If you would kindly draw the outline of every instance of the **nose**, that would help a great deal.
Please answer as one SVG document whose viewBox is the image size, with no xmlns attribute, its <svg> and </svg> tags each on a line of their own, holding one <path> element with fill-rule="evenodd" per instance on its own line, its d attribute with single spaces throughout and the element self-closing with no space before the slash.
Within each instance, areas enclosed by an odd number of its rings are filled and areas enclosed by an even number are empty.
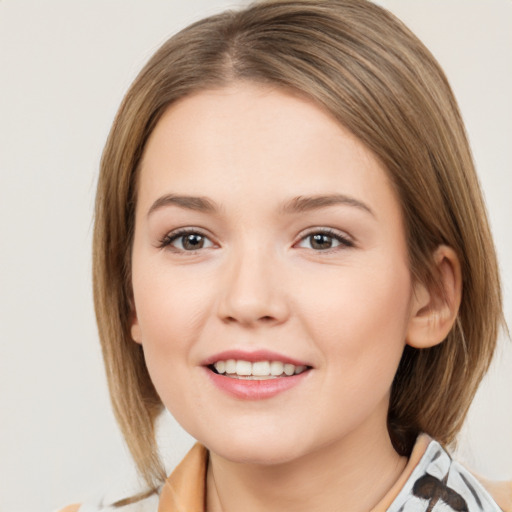
<svg viewBox="0 0 512 512">
<path fill-rule="evenodd" d="M 248 327 L 255 327 L 259 325 L 277 325 L 285 322 L 289 315 L 289 306 L 282 281 L 278 280 L 279 266 L 277 259 L 270 254 L 262 254 L 255 251 L 248 251 L 233 256 L 226 264 L 225 277 L 222 282 L 222 288 L 218 305 L 218 315 L 224 323 L 236 323 Z"/>
</svg>

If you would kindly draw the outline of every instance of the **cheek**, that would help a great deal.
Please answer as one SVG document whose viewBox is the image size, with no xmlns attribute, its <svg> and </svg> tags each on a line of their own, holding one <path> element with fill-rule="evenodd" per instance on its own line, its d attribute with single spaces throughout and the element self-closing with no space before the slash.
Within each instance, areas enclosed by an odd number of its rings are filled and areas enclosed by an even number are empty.
<svg viewBox="0 0 512 512">
<path fill-rule="evenodd" d="M 141 273 L 134 265 L 133 279 L 134 298 L 138 324 L 147 365 L 153 381 L 160 393 L 159 383 L 172 379 L 182 371 L 190 360 L 193 346 L 203 328 L 211 307 L 211 297 L 207 294 L 208 286 L 195 286 L 201 278 L 184 278 L 181 273 L 171 272 L 164 267 L 146 267 Z"/>
<path fill-rule="evenodd" d="M 388 266 L 382 258 L 379 264 L 341 269 L 329 279 L 312 280 L 320 293 L 310 294 L 311 300 L 303 306 L 311 312 L 307 317 L 307 323 L 304 327 L 309 331 L 311 338 L 317 340 L 330 366 L 344 373 L 347 379 L 346 384 L 355 389 L 360 386 L 363 379 L 376 380 L 380 377 L 387 381 L 392 381 L 404 347 L 409 318 L 411 287 L 409 271 L 405 264 L 390 263 Z"/>
<path fill-rule="evenodd" d="M 158 334 L 163 336 L 173 331 L 181 333 L 182 337 L 200 323 L 212 299 L 210 291 L 212 287 L 208 284 L 210 277 L 206 272 L 188 269 L 182 271 L 174 269 L 172 265 L 166 263 L 165 258 L 158 256 L 153 264 L 140 265 L 139 269 L 134 263 L 133 274 L 133 287 L 136 311 L 143 335 L 145 334 L 148 339 Z"/>
<path fill-rule="evenodd" d="M 190 419 L 188 403 L 196 401 L 194 388 L 189 386 L 184 394 L 184 383 L 190 382 L 190 371 L 194 342 L 202 328 L 205 311 L 205 300 L 198 292 L 192 293 L 193 287 L 186 288 L 187 293 L 180 292 L 180 282 L 175 279 L 165 279 L 161 273 L 157 280 L 146 274 L 141 280 L 134 278 L 134 293 L 145 361 L 149 374 L 157 392 L 168 410 L 186 424 Z"/>
</svg>

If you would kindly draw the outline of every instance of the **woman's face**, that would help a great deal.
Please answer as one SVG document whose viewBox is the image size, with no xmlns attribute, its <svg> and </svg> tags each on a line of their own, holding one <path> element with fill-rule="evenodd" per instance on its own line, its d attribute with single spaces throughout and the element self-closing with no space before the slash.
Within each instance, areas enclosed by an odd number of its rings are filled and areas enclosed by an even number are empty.
<svg viewBox="0 0 512 512">
<path fill-rule="evenodd" d="M 189 433 L 213 451 L 230 460 L 270 464 L 288 461 L 326 447 L 385 435 L 390 387 L 406 340 L 413 294 L 400 206 L 380 162 L 359 141 L 314 103 L 285 91 L 247 84 L 236 84 L 227 88 L 197 93 L 169 107 L 148 141 L 140 171 L 133 252 L 133 286 L 135 309 L 132 327 L 133 339 L 142 344 L 150 375 L 164 404 Z"/>
</svg>

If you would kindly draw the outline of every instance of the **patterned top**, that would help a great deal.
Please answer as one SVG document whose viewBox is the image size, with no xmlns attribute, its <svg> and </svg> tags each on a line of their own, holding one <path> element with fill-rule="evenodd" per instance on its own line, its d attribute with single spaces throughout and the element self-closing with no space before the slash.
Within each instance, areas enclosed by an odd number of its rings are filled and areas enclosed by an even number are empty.
<svg viewBox="0 0 512 512">
<path fill-rule="evenodd" d="M 460 464 L 452 459 L 449 455 L 437 442 L 432 440 L 429 444 L 423 456 L 404 486 L 387 511 L 389 512 L 497 512 L 501 510 L 485 488 L 477 481 L 475 477 Z"/>
<path fill-rule="evenodd" d="M 439 443 L 422 434 L 418 439 L 404 472 L 386 495 L 370 512 L 504 512 L 512 512 L 512 483 L 501 484 L 494 489 L 500 496 L 501 509 L 487 490 L 473 475 L 460 464 L 452 459 Z M 205 482 L 208 459 L 208 451 L 201 444 L 196 444 L 174 471 L 157 493 L 135 503 L 119 507 L 101 503 L 86 505 L 76 505 L 68 507 L 60 512 L 205 512 Z"/>
</svg>

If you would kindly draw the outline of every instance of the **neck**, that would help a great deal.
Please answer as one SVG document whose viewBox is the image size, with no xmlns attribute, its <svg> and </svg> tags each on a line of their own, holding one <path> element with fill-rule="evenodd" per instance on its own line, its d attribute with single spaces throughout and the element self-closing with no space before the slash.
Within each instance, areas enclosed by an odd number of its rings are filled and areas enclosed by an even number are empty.
<svg viewBox="0 0 512 512">
<path fill-rule="evenodd" d="M 246 512 L 288 512 L 311 512 L 331 510 L 369 511 L 380 501 L 402 473 L 407 460 L 398 455 L 393 448 L 386 430 L 379 432 L 360 432 L 347 436 L 341 441 L 323 446 L 313 452 L 287 463 L 271 465 L 244 464 L 229 461 L 211 451 L 207 479 L 207 512 L 236 512 L 242 509 Z"/>
</svg>

